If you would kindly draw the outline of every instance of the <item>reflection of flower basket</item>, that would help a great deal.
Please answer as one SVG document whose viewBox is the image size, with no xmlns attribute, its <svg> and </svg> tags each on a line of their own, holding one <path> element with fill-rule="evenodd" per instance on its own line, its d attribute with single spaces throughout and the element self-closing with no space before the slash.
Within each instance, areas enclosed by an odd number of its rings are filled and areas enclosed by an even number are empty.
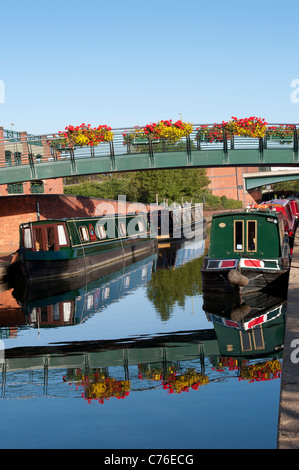
<svg viewBox="0 0 299 470">
<path fill-rule="evenodd" d="M 146 364 L 138 364 L 138 378 L 142 380 L 148 380 L 157 381 L 166 380 L 171 377 L 174 373 L 180 369 L 180 365 L 175 365 L 173 364 L 165 367 L 158 365 L 160 366 L 153 366 Z"/>
<path fill-rule="evenodd" d="M 230 370 L 231 371 L 235 370 L 239 370 L 240 364 L 240 360 L 234 358 L 228 357 L 217 357 L 217 358 L 214 364 L 214 367 L 212 367 L 213 370 L 217 370 L 217 372 L 222 372 L 226 369 Z M 241 365 L 245 366 L 248 362 L 247 360 L 242 360 Z"/>
<path fill-rule="evenodd" d="M 84 390 L 82 393 L 82 397 L 89 402 L 92 400 L 97 400 L 102 403 L 112 397 L 122 399 L 129 395 L 131 386 L 131 382 L 127 380 L 118 380 L 108 377 L 107 374 L 100 372 L 93 372 L 88 375 L 82 374 L 80 369 L 73 374 L 68 374 L 68 378 L 64 377 L 64 381 L 70 381 L 69 383 L 75 382 L 77 387 L 82 386 Z"/>
<path fill-rule="evenodd" d="M 246 380 L 250 382 L 261 381 L 266 381 L 275 379 L 280 378 L 281 374 L 282 367 L 280 361 L 276 360 L 272 360 L 268 361 L 255 364 L 248 365 L 240 368 L 240 380 Z"/>
<path fill-rule="evenodd" d="M 186 392 L 190 390 L 190 388 L 197 391 L 199 387 L 208 384 L 209 381 L 208 376 L 198 372 L 194 369 L 187 369 L 185 373 L 179 375 L 175 373 L 168 380 L 163 382 L 163 388 L 167 390 L 169 394 L 174 393 L 178 394 L 182 392 Z"/>
</svg>

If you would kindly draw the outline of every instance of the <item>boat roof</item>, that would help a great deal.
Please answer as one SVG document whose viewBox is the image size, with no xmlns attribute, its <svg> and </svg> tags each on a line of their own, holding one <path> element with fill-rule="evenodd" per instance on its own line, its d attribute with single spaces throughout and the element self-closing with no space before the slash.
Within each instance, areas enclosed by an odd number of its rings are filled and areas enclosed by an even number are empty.
<svg viewBox="0 0 299 470">
<path fill-rule="evenodd" d="M 285 205 L 291 200 L 287 199 L 272 199 L 274 200 L 266 201 L 266 204 L 272 204 L 272 205 L 274 204 L 286 206 Z"/>
<path fill-rule="evenodd" d="M 272 217 L 277 218 L 280 216 L 278 212 L 271 211 L 270 209 L 263 209 L 265 210 L 259 209 L 261 210 L 255 209 L 251 209 L 249 210 L 245 210 L 236 212 L 234 211 L 227 212 L 215 214 L 214 213 L 213 218 L 217 218 L 229 216 L 229 217 L 234 216 L 238 217 L 241 216 L 247 216 L 249 217 L 253 215 L 261 216 L 266 217 Z"/>
<path fill-rule="evenodd" d="M 145 214 L 145 213 L 141 211 L 137 214 L 133 213 L 121 214 L 115 213 L 117 214 L 108 214 L 96 216 L 77 217 L 69 218 L 71 217 L 66 218 L 56 219 L 44 219 L 36 221 L 32 221 L 24 222 L 20 226 L 32 224 L 36 225 L 38 224 L 57 223 L 68 222 L 77 221 L 96 220 L 104 218 L 108 218 L 111 216 L 124 218 L 122 217 L 130 217 Z"/>
</svg>

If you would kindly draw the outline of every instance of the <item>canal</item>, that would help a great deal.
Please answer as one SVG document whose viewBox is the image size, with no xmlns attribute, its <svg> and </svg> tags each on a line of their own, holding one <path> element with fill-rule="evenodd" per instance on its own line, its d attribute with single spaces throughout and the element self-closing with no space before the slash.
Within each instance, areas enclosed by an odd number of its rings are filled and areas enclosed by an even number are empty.
<svg viewBox="0 0 299 470">
<path fill-rule="evenodd" d="M 22 287 L 0 294 L 2 307 L 0 336 L 4 350 L 1 367 L 0 432 L 0 447 L 4 449 L 22 448 L 148 449 L 276 449 L 286 301 L 263 294 L 247 297 L 240 306 L 234 299 L 205 295 L 202 291 L 200 270 L 207 241 L 201 240 L 194 244 L 190 242 L 160 247 L 159 253 L 87 284 L 83 280 L 67 293 L 58 286 L 50 292 L 46 290 L 31 291 Z M 3 307 L 3 294 L 18 301 L 18 308 Z"/>
</svg>

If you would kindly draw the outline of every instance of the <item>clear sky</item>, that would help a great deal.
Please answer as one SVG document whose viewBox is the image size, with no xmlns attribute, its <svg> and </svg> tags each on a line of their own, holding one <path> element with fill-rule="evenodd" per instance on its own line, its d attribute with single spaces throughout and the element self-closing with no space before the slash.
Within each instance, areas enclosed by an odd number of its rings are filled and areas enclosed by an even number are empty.
<svg viewBox="0 0 299 470">
<path fill-rule="evenodd" d="M 0 65 L 0 126 L 17 130 L 26 130 L 30 133 L 49 133 L 63 130 L 69 124 L 77 125 L 83 122 L 92 125 L 106 124 L 114 128 L 142 125 L 162 119 L 181 119 L 194 123 L 215 123 L 236 116 L 240 118 L 252 116 L 262 117 L 272 123 L 284 122 L 299 123 L 299 103 L 291 102 L 291 81 L 298 79 L 298 99 L 299 95 L 299 55 L 298 0 L 279 1 L 275 0 L 228 1 L 218 0 L 138 0 L 106 1 L 100 0 L 78 1 L 17 0 L 13 2 L 1 2 L 0 17 L 1 60 Z"/>
</svg>

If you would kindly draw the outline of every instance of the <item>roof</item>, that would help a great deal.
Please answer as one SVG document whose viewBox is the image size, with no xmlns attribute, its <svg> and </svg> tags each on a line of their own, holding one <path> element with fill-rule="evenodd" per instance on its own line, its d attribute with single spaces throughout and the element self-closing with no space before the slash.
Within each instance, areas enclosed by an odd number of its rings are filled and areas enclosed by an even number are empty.
<svg viewBox="0 0 299 470">
<path fill-rule="evenodd" d="M 252 209 L 252 210 L 236 212 L 230 211 L 232 212 L 221 213 L 215 214 L 214 213 L 213 218 L 217 218 L 229 216 L 237 216 L 235 217 L 243 216 L 247 216 L 249 217 L 253 215 L 268 217 L 273 217 L 278 218 L 280 213 L 272 211 L 269 209 L 264 210 L 260 210 Z"/>
</svg>

